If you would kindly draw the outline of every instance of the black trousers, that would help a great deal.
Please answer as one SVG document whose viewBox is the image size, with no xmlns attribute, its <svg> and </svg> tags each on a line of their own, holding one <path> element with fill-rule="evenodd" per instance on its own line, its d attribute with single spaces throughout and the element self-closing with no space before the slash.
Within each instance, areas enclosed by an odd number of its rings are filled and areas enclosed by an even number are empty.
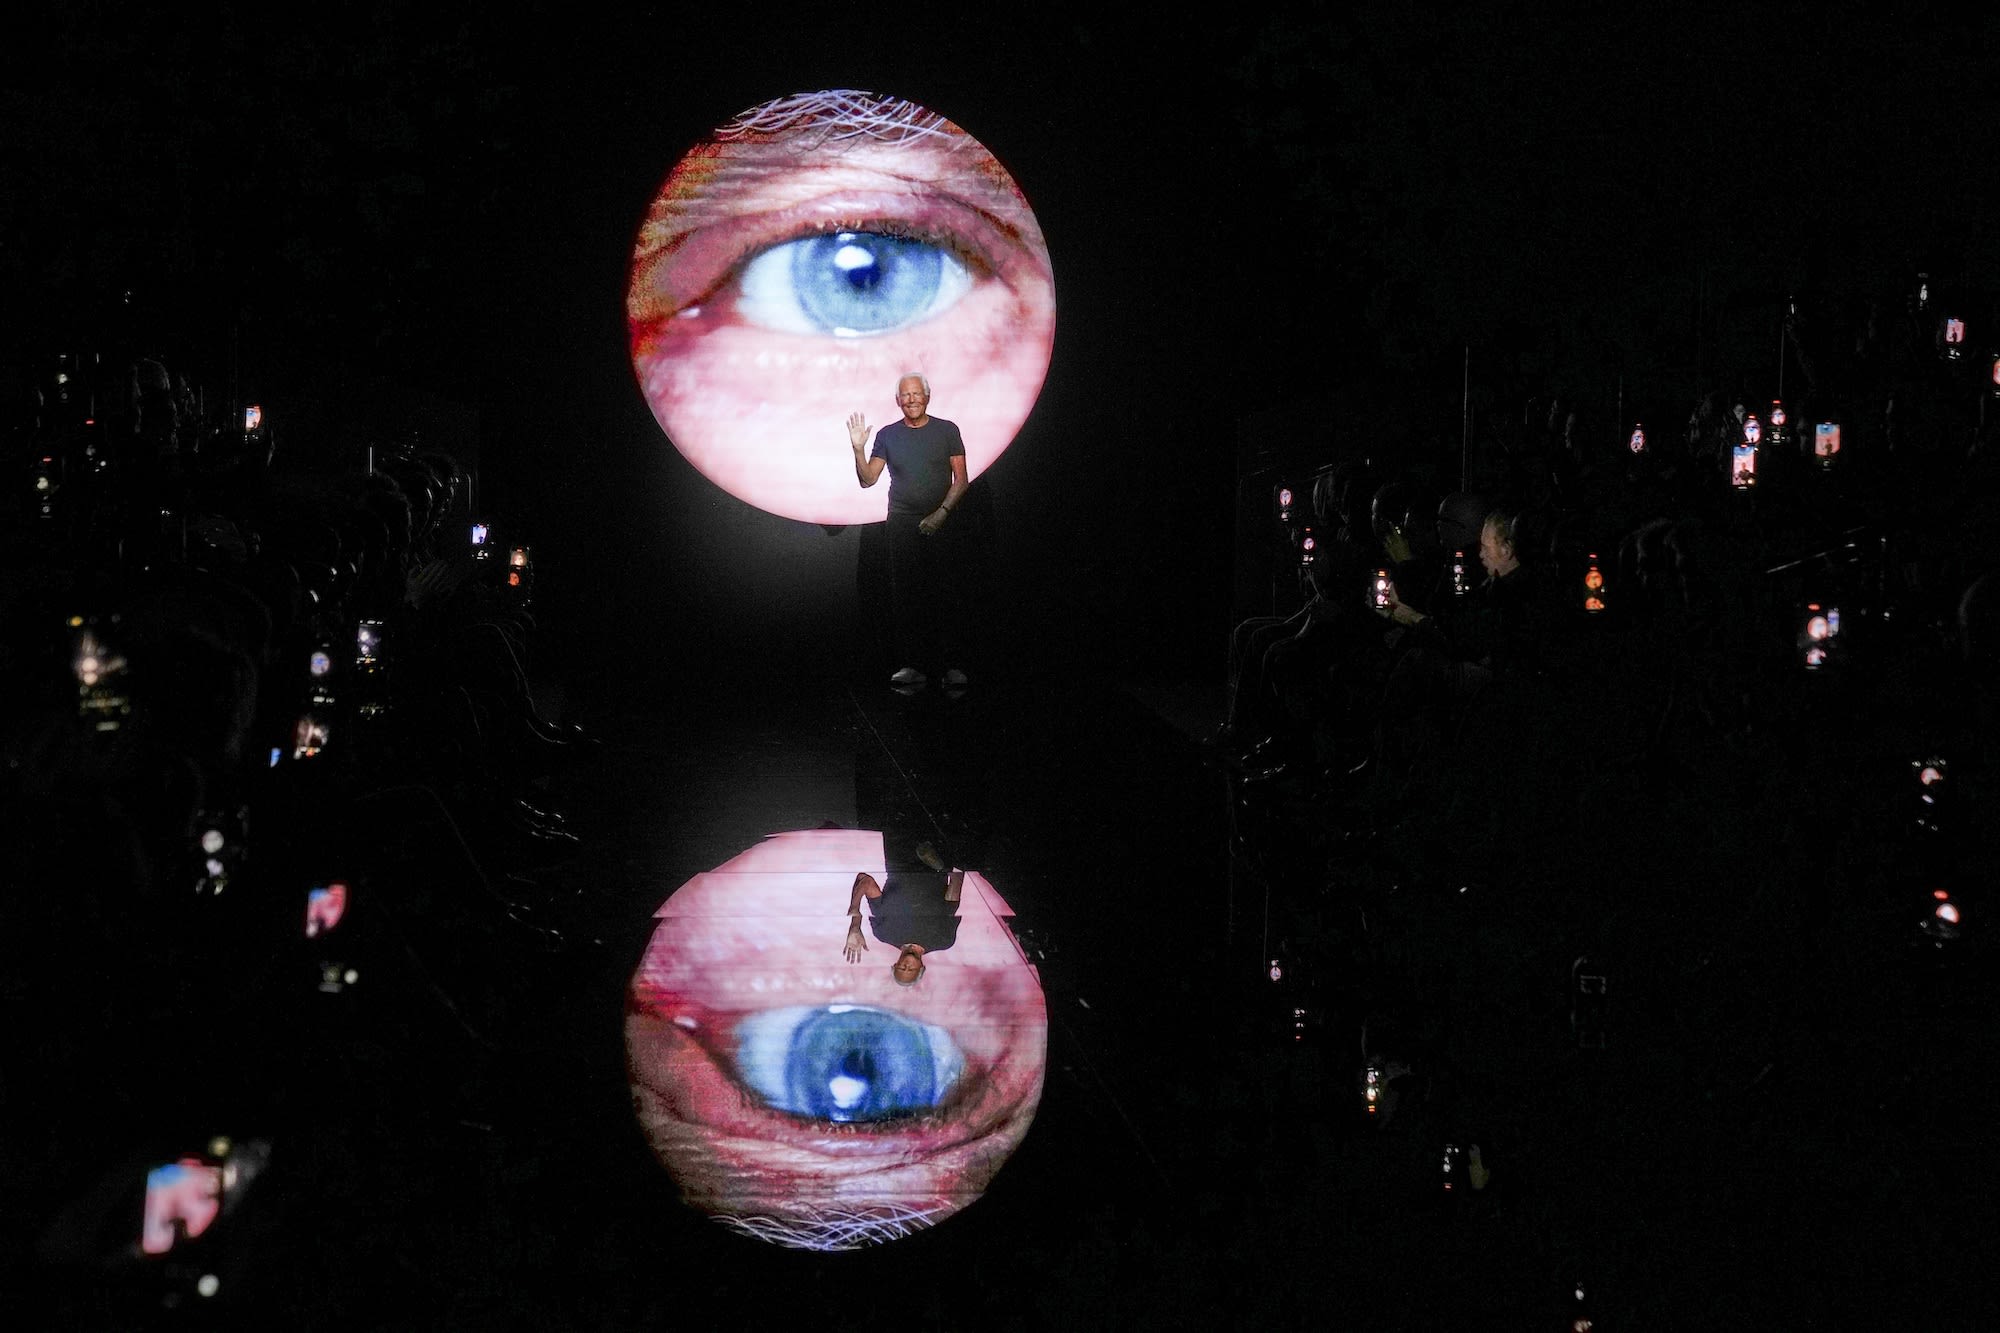
<svg viewBox="0 0 2000 1333">
<path fill-rule="evenodd" d="M 950 517 L 936 534 L 925 536 L 919 528 L 920 517 L 892 513 L 887 520 L 889 547 L 895 657 L 899 667 L 911 665 L 931 676 L 965 664 L 958 658 L 963 649 L 960 610 L 968 594 L 961 577 L 962 535 L 954 532 Z"/>
</svg>

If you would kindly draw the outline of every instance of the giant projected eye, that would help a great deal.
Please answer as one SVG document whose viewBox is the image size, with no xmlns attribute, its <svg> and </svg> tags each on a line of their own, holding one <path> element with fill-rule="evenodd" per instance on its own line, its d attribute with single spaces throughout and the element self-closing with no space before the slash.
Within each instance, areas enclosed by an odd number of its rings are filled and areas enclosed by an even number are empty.
<svg viewBox="0 0 2000 1333">
<path fill-rule="evenodd" d="M 921 980 L 906 985 L 891 969 L 899 946 L 877 944 L 862 967 L 842 961 L 845 910 L 858 866 L 890 883 L 871 903 L 874 938 L 887 944 L 898 876 L 885 869 L 881 834 L 818 830 L 780 834 L 678 889 L 658 911 L 658 926 L 627 992 L 625 1036 L 635 1111 L 650 1144 L 688 1203 L 737 1231 L 798 1249 L 850 1249 L 894 1239 L 935 1224 L 973 1202 L 1022 1141 L 1038 1107 L 1046 1062 L 1047 1016 L 1039 981 L 1005 923 L 1010 910 L 981 876 L 967 872 L 952 927 L 932 939 Z"/>
<path fill-rule="evenodd" d="M 899 99 L 839 91 L 785 97 L 741 115 L 688 153 L 666 180 L 637 238 L 626 301 L 634 367 L 649 407 L 672 443 L 704 475 L 746 502 L 788 517 L 833 525 L 882 519 L 888 488 L 857 486 L 844 423 L 857 410 L 878 425 L 895 419 L 894 388 L 904 372 L 924 372 L 934 388 L 933 412 L 960 425 L 969 475 L 976 476 L 1008 446 L 1033 407 L 1050 361 L 1055 311 L 1052 270 L 1039 226 L 1014 181 L 986 149 L 942 116 Z"/>
</svg>

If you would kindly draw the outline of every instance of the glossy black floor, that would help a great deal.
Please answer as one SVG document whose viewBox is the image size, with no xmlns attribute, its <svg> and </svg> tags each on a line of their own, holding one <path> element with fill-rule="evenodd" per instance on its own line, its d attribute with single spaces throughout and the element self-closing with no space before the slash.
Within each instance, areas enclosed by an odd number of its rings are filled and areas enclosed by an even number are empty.
<svg viewBox="0 0 2000 1333">
<path fill-rule="evenodd" d="M 1248 802 L 1187 733 L 1210 699 L 1010 665 L 952 699 L 934 687 L 907 698 L 863 675 L 794 666 L 645 680 L 584 668 L 547 702 L 607 738 L 604 758 L 550 786 L 586 845 L 570 862 L 504 881 L 529 920 L 454 940 L 409 932 L 409 948 L 321 1006 L 297 1044 L 312 1055 L 299 1092 L 237 1131 L 269 1134 L 272 1162 L 243 1209 L 188 1260 L 227 1274 L 227 1290 L 197 1314 L 253 1327 L 561 1328 L 786 1327 L 1040 1328 L 1070 1320 L 1102 1327 L 1560 1327 L 1577 1282 L 1618 1326 L 1839 1326 L 1843 1305 L 1970 1314 L 1982 1296 L 1966 1265 L 1993 1222 L 1990 1192 L 1958 1189 L 1955 1164 L 1985 1162 L 1978 1097 L 1993 1040 L 1973 1015 L 1989 989 L 1949 958 L 1913 951 L 1892 907 L 1836 908 L 1814 924 L 1765 895 L 1683 882 L 1677 850 L 1701 807 L 1638 782 L 1598 793 L 1591 817 L 1604 827 L 1645 828 L 1614 896 L 1547 859 L 1541 884 L 1445 878 L 1419 848 L 1330 846 L 1282 791 Z M 682 1204 L 635 1121 L 622 1028 L 626 989 L 668 893 L 776 832 L 883 823 L 925 826 L 953 862 L 978 870 L 1006 897 L 1048 1002 L 1048 1074 L 1038 1116 L 983 1198 L 931 1230 L 856 1253 L 800 1253 L 735 1235 Z M 1605 1049 L 1579 1050 L 1567 995 L 1571 961 L 1587 952 L 1614 978 Z M 1410 1067 L 1386 1125 L 1367 1119 L 1358 1084 L 1364 1054 Z M 69 1294 L 65 1326 L 128 1326 L 134 1290 Z M 1445 1143 L 1482 1144 L 1491 1183 L 1442 1192 Z M 1706 834 L 1754 844 L 1755 802 Z M 266 1076 L 253 1062 L 214 1119 Z M 1789 840 L 1744 874 L 1776 874 Z"/>
</svg>

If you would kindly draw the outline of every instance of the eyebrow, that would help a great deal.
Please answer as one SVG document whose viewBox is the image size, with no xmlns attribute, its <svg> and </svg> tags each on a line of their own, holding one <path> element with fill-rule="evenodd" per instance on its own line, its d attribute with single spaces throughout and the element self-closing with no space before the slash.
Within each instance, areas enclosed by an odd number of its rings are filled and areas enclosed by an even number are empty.
<svg viewBox="0 0 2000 1333">
<path fill-rule="evenodd" d="M 920 138 L 951 138 L 952 128 L 944 117 L 908 100 L 884 97 L 855 90 L 830 90 L 778 98 L 747 111 L 713 132 L 715 142 L 729 142 L 746 137 L 794 135 L 802 147 L 812 151 L 830 143 L 864 137 L 897 144 Z"/>
</svg>

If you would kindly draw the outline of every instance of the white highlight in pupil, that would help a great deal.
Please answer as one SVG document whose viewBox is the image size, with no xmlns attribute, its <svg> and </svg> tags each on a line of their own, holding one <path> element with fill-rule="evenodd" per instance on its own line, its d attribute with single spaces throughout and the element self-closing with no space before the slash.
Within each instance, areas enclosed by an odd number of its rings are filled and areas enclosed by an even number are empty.
<svg viewBox="0 0 2000 1333">
<path fill-rule="evenodd" d="M 872 267 L 875 263 L 875 258 L 871 252 L 865 248 L 857 245 L 847 245 L 838 250 L 833 258 L 834 265 L 844 271 Z"/>
<path fill-rule="evenodd" d="M 829 1089 L 836 1105 L 842 1109 L 850 1109 L 859 1104 L 867 1092 L 867 1084 L 861 1080 L 843 1075 L 830 1080 Z"/>
</svg>

